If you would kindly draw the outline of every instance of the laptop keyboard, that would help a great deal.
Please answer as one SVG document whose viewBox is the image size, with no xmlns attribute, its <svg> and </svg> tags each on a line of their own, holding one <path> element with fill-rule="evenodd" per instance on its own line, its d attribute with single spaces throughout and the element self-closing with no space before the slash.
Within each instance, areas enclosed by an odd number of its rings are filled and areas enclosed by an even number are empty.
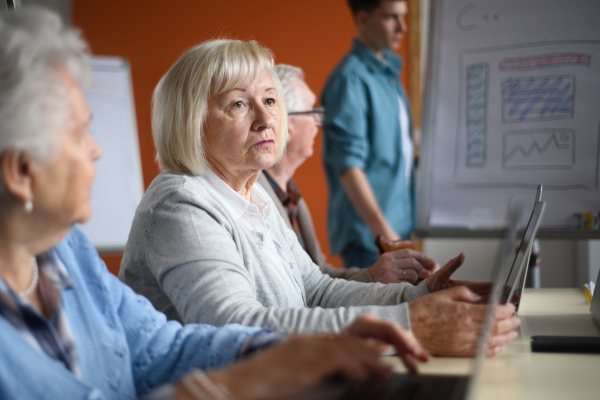
<svg viewBox="0 0 600 400">
<path fill-rule="evenodd" d="M 464 399 L 466 388 L 468 380 L 468 376 L 423 375 L 392 374 L 389 380 L 381 383 L 373 382 L 364 382 L 351 384 L 346 392 L 340 399 L 378 399 L 382 400 L 391 399 L 421 400 L 438 399 Z"/>
</svg>

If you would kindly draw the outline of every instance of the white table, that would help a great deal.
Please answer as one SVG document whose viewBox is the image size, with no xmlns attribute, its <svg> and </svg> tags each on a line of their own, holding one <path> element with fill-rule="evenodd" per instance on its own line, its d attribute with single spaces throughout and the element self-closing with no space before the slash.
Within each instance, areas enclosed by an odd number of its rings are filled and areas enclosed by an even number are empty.
<svg viewBox="0 0 600 400">
<path fill-rule="evenodd" d="M 600 330 L 593 320 L 582 289 L 526 289 L 518 315 L 522 321 L 517 339 L 508 345 L 504 352 L 492 358 L 485 358 L 471 398 L 489 400 L 541 399 L 545 400 L 600 399 L 600 354 L 571 354 L 531 353 L 530 341 L 531 335 L 600 336 Z M 429 363 L 420 365 L 420 373 L 451 374 L 468 374 L 473 367 L 473 359 L 434 357 Z M 406 371 L 396 358 L 386 357 L 398 371 Z"/>
</svg>

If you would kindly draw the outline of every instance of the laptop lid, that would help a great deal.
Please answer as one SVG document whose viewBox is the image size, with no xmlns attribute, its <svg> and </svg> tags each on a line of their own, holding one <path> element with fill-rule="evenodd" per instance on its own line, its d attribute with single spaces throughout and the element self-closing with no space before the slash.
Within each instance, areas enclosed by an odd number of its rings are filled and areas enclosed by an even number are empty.
<svg viewBox="0 0 600 400">
<path fill-rule="evenodd" d="M 520 299 L 524 288 L 529 265 L 529 261 L 535 237 L 545 210 L 545 202 L 541 202 L 542 189 L 542 185 L 539 185 L 537 190 L 536 199 L 527 224 L 524 231 L 513 262 L 508 272 L 504 285 L 507 292 L 503 299 L 505 303 L 509 299 L 513 299 L 514 294 L 518 295 Z M 518 307 L 520 300 L 517 300 L 512 302 Z"/>
</svg>

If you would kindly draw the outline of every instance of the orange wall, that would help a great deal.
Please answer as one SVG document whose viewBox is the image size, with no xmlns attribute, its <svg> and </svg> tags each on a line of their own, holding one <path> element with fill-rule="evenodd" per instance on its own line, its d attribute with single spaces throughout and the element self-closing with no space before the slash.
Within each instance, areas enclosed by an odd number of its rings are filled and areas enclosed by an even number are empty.
<svg viewBox="0 0 600 400">
<path fill-rule="evenodd" d="M 305 72 L 307 82 L 316 94 L 320 94 L 328 74 L 349 49 L 355 31 L 345 0 L 268 1 L 262 0 L 245 1 L 235 0 L 224 1 L 192 0 L 167 1 L 149 0 L 103 1 L 73 0 L 73 24 L 81 29 L 94 54 L 125 57 L 131 62 L 144 181 L 146 188 L 159 171 L 155 161 L 155 151 L 151 135 L 150 116 L 150 103 L 152 91 L 161 77 L 184 50 L 210 38 L 227 37 L 245 40 L 253 39 L 270 48 L 276 56 L 276 62 L 300 66 Z M 316 140 L 315 155 L 296 172 L 296 179 L 311 210 L 323 251 L 334 265 L 341 265 L 338 258 L 330 258 L 326 229 L 327 188 L 321 162 L 321 142 Z M 104 257 L 111 272 L 118 272 L 121 256 L 112 254 Z M 405 43 L 400 53 L 406 61 Z M 403 77 L 406 86 L 406 73 Z"/>
</svg>

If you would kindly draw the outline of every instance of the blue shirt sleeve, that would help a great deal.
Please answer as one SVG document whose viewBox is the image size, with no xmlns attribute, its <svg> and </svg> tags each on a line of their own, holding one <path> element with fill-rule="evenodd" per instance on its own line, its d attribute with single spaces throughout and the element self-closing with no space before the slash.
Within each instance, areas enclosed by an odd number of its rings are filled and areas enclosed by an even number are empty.
<svg viewBox="0 0 600 400">
<path fill-rule="evenodd" d="M 323 101 L 326 111 L 324 126 L 324 155 L 325 163 L 332 169 L 334 174 L 338 175 L 347 169 L 354 167 L 365 168 L 366 162 L 370 149 L 370 144 L 368 138 L 367 104 L 365 100 L 367 95 L 363 82 L 355 74 L 339 75 L 329 82 L 326 91 L 323 96 Z"/>
<path fill-rule="evenodd" d="M 83 286 L 77 289 L 88 293 L 81 298 L 90 298 L 95 307 L 103 310 L 103 320 L 91 320 L 88 316 L 86 324 L 100 324 L 104 326 L 113 326 L 125 336 L 134 383 L 138 395 L 144 394 L 166 383 L 178 381 L 182 374 L 195 368 L 206 370 L 223 366 L 234 360 L 238 355 L 240 348 L 245 341 L 258 333 L 265 332 L 262 328 L 246 327 L 236 324 L 226 325 L 218 328 L 210 325 L 200 324 L 190 324 L 183 326 L 175 321 L 168 321 L 163 313 L 158 312 L 145 297 L 138 295 L 108 271 L 92 245 L 76 227 L 67 241 L 74 257 L 65 263 L 72 265 L 69 269 L 73 276 L 77 276 L 77 285 Z M 91 338 L 92 345 L 102 338 Z M 86 349 L 77 349 L 81 352 Z"/>
<path fill-rule="evenodd" d="M 146 298 L 136 294 L 115 277 L 111 276 L 112 285 L 120 287 L 122 293 L 119 308 L 119 314 L 126 332 L 131 354 L 134 377 L 139 393 L 143 393 L 162 383 L 178 381 L 182 374 L 194 368 L 209 369 L 220 367 L 234 360 L 242 344 L 251 336 L 261 331 L 261 328 L 250 328 L 235 324 L 227 325 L 219 328 L 204 324 L 189 324 L 182 327 L 178 322 L 166 320 L 164 314 L 157 312 Z"/>
</svg>

